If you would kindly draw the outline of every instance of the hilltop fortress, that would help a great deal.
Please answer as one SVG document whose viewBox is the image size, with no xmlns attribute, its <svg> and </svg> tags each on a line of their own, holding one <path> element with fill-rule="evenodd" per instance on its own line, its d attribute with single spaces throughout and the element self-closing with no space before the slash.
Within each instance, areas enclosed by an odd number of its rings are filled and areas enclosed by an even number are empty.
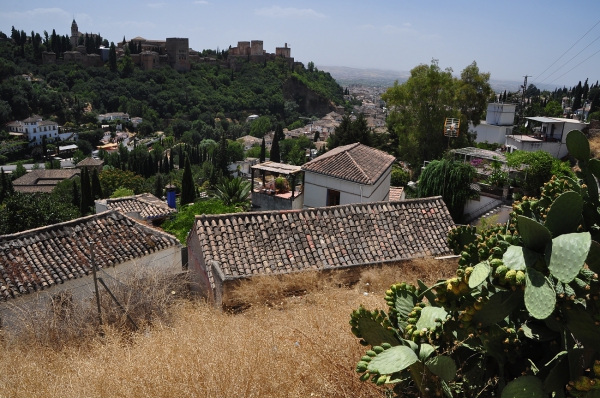
<svg viewBox="0 0 600 398">
<path fill-rule="evenodd" d="M 200 53 L 189 47 L 189 38 L 167 38 L 163 40 L 149 40 L 138 36 L 128 42 L 124 41 L 117 43 L 117 57 L 125 56 L 125 46 L 129 47 L 133 63 L 142 69 L 148 70 L 167 65 L 178 71 L 184 72 L 191 70 L 191 63 L 207 63 L 218 64 L 226 68 L 238 69 L 241 61 L 260 63 L 280 57 L 286 61 L 290 68 L 294 66 L 295 62 L 291 55 L 291 48 L 285 43 L 284 47 L 277 47 L 274 53 L 268 53 L 263 48 L 263 40 L 239 41 L 237 46 L 229 48 L 226 58 L 220 60 L 210 57 L 202 57 Z M 62 60 L 53 52 L 43 52 L 42 57 L 43 64 L 60 63 L 77 63 L 83 66 L 90 67 L 101 66 L 108 61 L 110 48 L 100 47 L 98 54 L 88 54 L 85 45 L 78 44 L 83 34 L 79 32 L 77 23 L 74 19 L 71 25 L 71 51 L 64 51 Z"/>
</svg>

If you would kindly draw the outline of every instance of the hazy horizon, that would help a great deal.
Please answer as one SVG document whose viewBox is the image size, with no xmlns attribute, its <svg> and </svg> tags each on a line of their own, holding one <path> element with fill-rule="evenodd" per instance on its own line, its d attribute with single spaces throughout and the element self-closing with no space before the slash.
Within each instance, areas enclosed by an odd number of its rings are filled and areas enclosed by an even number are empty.
<svg viewBox="0 0 600 398">
<path fill-rule="evenodd" d="M 598 19 L 600 3 L 593 0 L 583 0 L 571 9 L 557 1 L 504 1 L 501 5 L 471 0 L 464 0 L 451 4 L 441 0 L 434 0 L 426 3 L 387 0 L 368 3 L 354 1 L 346 2 L 289 1 L 269 2 L 214 1 L 208 0 L 116 2 L 112 0 L 91 3 L 69 0 L 54 1 L 50 8 L 46 2 L 34 1 L 4 3 L 0 16 L 0 30 L 10 35 L 11 26 L 29 33 L 56 30 L 57 34 L 70 34 L 71 20 L 76 18 L 80 32 L 101 33 L 104 38 L 114 42 L 139 36 L 149 39 L 163 39 L 167 37 L 188 37 L 192 48 L 197 50 L 223 48 L 236 45 L 238 41 L 263 40 L 267 53 L 287 42 L 296 61 L 320 65 L 407 72 L 416 65 L 438 59 L 442 68 L 451 67 L 456 75 L 474 60 L 482 72 L 490 72 L 492 79 L 520 82 L 526 74 L 531 76 L 528 83 L 572 86 L 587 78 L 594 84 L 599 78 L 596 65 L 600 60 L 600 26 Z M 587 35 L 575 44 L 588 31 Z"/>
</svg>

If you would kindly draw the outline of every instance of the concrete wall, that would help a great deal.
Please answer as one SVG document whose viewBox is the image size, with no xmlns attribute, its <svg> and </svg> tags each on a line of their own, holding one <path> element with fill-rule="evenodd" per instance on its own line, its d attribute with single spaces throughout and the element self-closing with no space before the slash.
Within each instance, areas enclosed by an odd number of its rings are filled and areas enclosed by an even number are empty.
<svg viewBox="0 0 600 398">
<path fill-rule="evenodd" d="M 481 142 L 496 143 L 501 145 L 505 145 L 506 137 L 506 131 L 511 129 L 511 127 L 491 125 L 486 123 L 482 123 L 477 126 L 470 126 L 470 130 L 471 130 L 477 133 L 476 142 Z"/>
<path fill-rule="evenodd" d="M 199 239 L 195 227 L 193 227 L 187 239 L 188 261 L 188 269 L 190 277 L 190 290 L 202 297 L 209 299 L 214 299 L 214 293 L 211 287 L 205 261 Z"/>
<path fill-rule="evenodd" d="M 295 197 L 293 201 L 289 199 L 280 198 L 274 195 L 262 194 L 263 193 L 252 192 L 252 206 L 258 208 L 257 210 L 265 211 L 268 210 L 285 210 L 302 209 L 304 204 L 304 194 L 300 194 L 299 196 Z"/>
<path fill-rule="evenodd" d="M 568 154 L 568 149 L 565 143 L 559 142 L 547 142 L 541 141 L 537 142 L 523 141 L 521 140 L 519 135 L 515 135 L 511 136 L 506 136 L 506 146 L 509 147 L 510 153 L 514 150 L 521 150 L 531 152 L 542 150 L 548 152 L 554 157 L 559 159 L 562 158 Z"/>
<path fill-rule="evenodd" d="M 471 199 L 465 204 L 464 209 L 464 213 L 465 217 L 471 218 L 475 218 L 486 213 L 488 211 L 497 206 L 499 206 L 503 203 L 501 199 L 490 195 L 486 195 L 485 193 L 481 193 L 478 199 Z"/>
<path fill-rule="evenodd" d="M 489 103 L 488 106 L 486 116 L 486 123 L 492 125 L 497 125 L 512 126 L 514 123 L 515 113 L 516 109 L 516 105 L 512 104 L 493 103 Z"/>
<path fill-rule="evenodd" d="M 340 191 L 340 205 L 346 204 L 385 201 L 389 199 L 389 194 L 391 171 L 391 165 L 374 185 L 363 185 L 353 182 L 319 174 L 307 171 L 305 172 L 304 195 L 304 208 L 313 207 L 325 207 L 327 204 L 327 190 L 330 189 Z"/>
<path fill-rule="evenodd" d="M 80 301 L 94 297 L 94 289 L 92 273 L 83 277 L 67 281 L 62 284 L 40 291 L 28 294 L 1 304 L 0 309 L 1 327 L 11 329 L 21 327 L 24 318 L 40 311 L 46 311 L 50 308 L 52 297 L 62 292 L 70 292 L 74 300 Z M 137 273 L 141 267 L 148 270 L 159 271 L 174 275 L 182 273 L 181 254 L 179 245 L 164 250 L 150 254 L 142 258 L 138 258 L 112 267 L 104 268 L 96 274 L 109 284 L 110 278 L 105 276 L 104 272 L 114 278 L 123 280 Z M 100 286 L 100 290 L 105 292 L 104 288 Z"/>
</svg>

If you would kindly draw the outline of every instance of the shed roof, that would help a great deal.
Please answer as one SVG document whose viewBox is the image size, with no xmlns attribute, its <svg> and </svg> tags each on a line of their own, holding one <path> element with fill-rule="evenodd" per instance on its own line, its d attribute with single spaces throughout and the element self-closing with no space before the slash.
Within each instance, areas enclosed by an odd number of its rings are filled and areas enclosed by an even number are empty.
<svg viewBox="0 0 600 398">
<path fill-rule="evenodd" d="M 344 266 L 406 259 L 429 255 L 443 255 L 451 253 L 447 243 L 447 232 L 454 224 L 441 196 L 396 202 L 379 202 L 347 205 L 291 211 L 258 212 L 196 216 L 195 231 L 188 239 L 199 239 L 199 245 L 187 245 L 201 248 L 205 262 L 215 261 L 226 277 L 245 277 L 259 274 L 284 273 L 305 269 Z M 209 279 L 214 288 L 212 272 L 208 266 Z"/>
<path fill-rule="evenodd" d="M 92 157 L 88 157 L 77 163 L 76 167 L 90 166 L 101 166 L 104 164 L 104 160 L 96 159 Z"/>
<path fill-rule="evenodd" d="M 307 163 L 302 166 L 302 170 L 330 176 L 363 184 L 373 185 L 395 161 L 395 157 L 377 149 L 366 146 L 359 143 L 352 144 L 335 148 Z"/>
<path fill-rule="evenodd" d="M 29 172 L 13 181 L 13 185 L 16 192 L 51 192 L 60 181 L 73 178 L 80 173 L 80 169 L 37 169 Z"/>
<path fill-rule="evenodd" d="M 266 171 L 280 174 L 289 175 L 296 174 L 302 171 L 302 167 L 298 166 L 281 163 L 274 162 L 268 161 L 252 166 L 252 170 L 262 170 Z"/>
<path fill-rule="evenodd" d="M 171 208 L 164 202 L 155 196 L 149 193 L 146 193 L 138 195 L 111 199 L 107 199 L 96 201 L 107 206 L 108 209 L 120 211 L 120 212 L 125 214 L 134 212 L 140 214 L 140 216 L 148 220 L 164 218 L 176 212 L 176 210 Z"/>
<path fill-rule="evenodd" d="M 144 225 L 115 211 L 108 211 L 102 213 L 14 234 L 0 236 L 0 302 L 37 291 L 47 289 L 70 280 L 91 274 L 89 241 L 95 241 L 95 260 L 97 267 L 102 268 L 113 266 L 171 247 L 180 245 L 175 237 Z"/>
</svg>

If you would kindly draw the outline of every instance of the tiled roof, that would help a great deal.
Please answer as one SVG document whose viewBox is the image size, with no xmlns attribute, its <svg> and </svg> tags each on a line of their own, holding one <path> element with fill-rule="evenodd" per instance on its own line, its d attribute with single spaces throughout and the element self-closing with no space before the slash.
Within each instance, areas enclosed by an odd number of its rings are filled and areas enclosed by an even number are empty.
<svg viewBox="0 0 600 398">
<path fill-rule="evenodd" d="M 155 219 L 164 218 L 176 212 L 176 210 L 171 208 L 164 202 L 159 199 L 155 196 L 149 193 L 146 193 L 138 195 L 111 199 L 105 199 L 98 202 L 107 206 L 109 209 L 116 210 L 124 214 L 133 212 L 135 213 L 139 213 L 141 217 L 150 220 Z"/>
<path fill-rule="evenodd" d="M 0 236 L 0 302 L 26 294 L 45 289 L 81 277 L 91 274 L 89 241 L 95 241 L 95 264 L 100 268 L 114 266 L 134 259 L 141 258 L 152 253 L 175 246 L 180 246 L 175 237 L 148 227 L 129 218 L 115 211 L 108 211 L 102 213 L 57 224 L 9 235 Z"/>
<path fill-rule="evenodd" d="M 104 160 L 96 159 L 92 157 L 88 157 L 77 163 L 76 167 L 89 166 L 100 166 L 104 164 Z"/>
<path fill-rule="evenodd" d="M 401 200 L 404 189 L 403 187 L 390 187 L 389 196 L 389 201 L 392 202 Z"/>
<path fill-rule="evenodd" d="M 335 148 L 318 157 L 302 166 L 302 171 L 308 171 L 355 182 L 362 184 L 374 184 L 381 176 L 395 161 L 394 157 L 382 151 L 357 143 L 348 145 Z"/>
<path fill-rule="evenodd" d="M 377 262 L 407 259 L 420 256 L 450 254 L 447 244 L 447 232 L 454 224 L 441 196 L 396 202 L 380 202 L 307 209 L 298 211 L 258 212 L 197 216 L 195 221 L 196 235 L 190 234 L 190 239 L 198 239 L 206 265 L 215 260 L 225 276 L 238 277 L 272 273 L 283 273 L 304 269 L 355 265 Z M 207 266 L 210 280 L 214 286 L 211 270 Z"/>
<path fill-rule="evenodd" d="M 37 169 L 29 172 L 13 181 L 13 185 L 16 192 L 51 192 L 58 183 L 66 179 L 70 179 L 80 174 L 80 169 L 51 169 L 47 170 L 43 169 Z"/>
</svg>

